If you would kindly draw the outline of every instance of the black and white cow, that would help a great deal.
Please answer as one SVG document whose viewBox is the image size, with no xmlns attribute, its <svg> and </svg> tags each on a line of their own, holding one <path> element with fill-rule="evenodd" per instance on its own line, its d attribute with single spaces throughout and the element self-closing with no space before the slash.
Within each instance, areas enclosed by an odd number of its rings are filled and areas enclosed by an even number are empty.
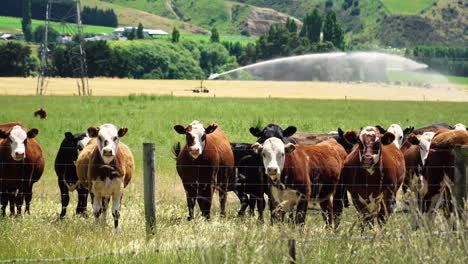
<svg viewBox="0 0 468 264">
<path fill-rule="evenodd" d="M 70 198 L 69 197 L 69 186 L 76 184 L 78 180 L 75 163 L 80 152 L 81 152 L 91 139 L 86 133 L 81 133 L 73 134 L 70 132 L 66 132 L 63 140 L 61 144 L 55 160 L 55 171 L 58 177 L 58 183 L 61 194 L 62 209 L 60 215 L 61 219 L 65 217 Z M 76 214 L 86 215 L 88 191 L 84 187 L 78 186 L 77 190 L 78 196 L 78 202 L 76 210 Z"/>
<path fill-rule="evenodd" d="M 284 143 L 297 143 L 293 140 L 295 139 L 290 138 L 297 130 L 297 128 L 293 126 L 289 126 L 284 130 L 279 126 L 275 124 L 269 124 L 262 130 L 261 130 L 257 127 L 251 127 L 250 129 L 250 133 L 254 136 L 258 138 L 257 141 L 258 143 L 262 144 L 266 141 L 265 140 L 269 138 L 274 137 L 281 139 Z"/>
</svg>

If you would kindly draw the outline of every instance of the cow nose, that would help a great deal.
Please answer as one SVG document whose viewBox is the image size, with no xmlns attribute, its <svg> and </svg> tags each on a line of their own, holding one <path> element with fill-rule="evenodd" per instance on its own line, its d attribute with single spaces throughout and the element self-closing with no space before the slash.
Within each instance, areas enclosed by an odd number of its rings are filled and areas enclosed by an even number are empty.
<svg viewBox="0 0 468 264">
<path fill-rule="evenodd" d="M 20 158 L 24 157 L 24 152 L 15 152 L 15 156 L 18 158 Z"/>
<path fill-rule="evenodd" d="M 193 148 L 192 147 L 191 152 L 195 153 L 199 153 L 199 151 L 200 153 L 199 148 Z"/>
<path fill-rule="evenodd" d="M 103 155 L 106 156 L 112 156 L 112 150 L 108 149 L 104 149 L 103 151 Z"/>
<path fill-rule="evenodd" d="M 271 175 L 276 175 L 278 171 L 278 169 L 276 168 L 268 168 L 268 174 Z"/>
</svg>

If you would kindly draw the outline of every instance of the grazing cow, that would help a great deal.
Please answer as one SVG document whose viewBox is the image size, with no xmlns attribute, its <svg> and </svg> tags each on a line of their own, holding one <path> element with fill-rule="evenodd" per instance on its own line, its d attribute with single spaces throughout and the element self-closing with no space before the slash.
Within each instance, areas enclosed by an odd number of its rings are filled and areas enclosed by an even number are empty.
<svg viewBox="0 0 468 264">
<path fill-rule="evenodd" d="M 297 144 L 302 145 L 315 145 L 331 138 L 335 139 L 337 142 L 343 146 L 348 154 L 352 151 L 354 145 L 350 144 L 344 139 L 343 134 L 344 136 L 344 131 L 340 128 L 339 127 L 337 132 L 330 132 L 327 134 L 323 134 L 301 133 L 295 133 L 295 134 L 291 136 L 291 139 L 295 141 Z"/>
<path fill-rule="evenodd" d="M 210 219 L 210 212 L 214 191 L 218 188 L 220 202 L 221 216 L 225 217 L 225 206 L 227 198 L 228 180 L 234 168 L 234 156 L 227 135 L 214 123 L 205 128 L 200 121 L 195 120 L 186 127 L 179 125 L 174 126 L 175 131 L 186 136 L 186 143 L 178 155 L 176 164 L 178 173 L 182 181 L 186 194 L 189 213 L 188 220 L 192 220 L 195 202 L 198 202 L 202 214 L 206 219 Z"/>
<path fill-rule="evenodd" d="M 377 215 L 379 223 L 385 223 L 386 217 L 394 211 L 396 193 L 398 189 L 403 181 L 405 173 L 405 162 L 402 152 L 397 148 L 395 144 L 390 144 L 395 140 L 395 136 L 389 132 L 381 135 L 376 127 L 364 127 L 359 134 L 354 131 L 347 131 L 344 136 L 349 143 L 359 145 L 347 156 L 342 173 L 344 188 L 350 192 L 353 202 L 358 212 L 362 214 L 367 223 L 371 224 Z M 340 192 L 343 196 L 347 192 Z"/>
<path fill-rule="evenodd" d="M 45 110 L 46 109 L 41 108 L 37 109 L 34 113 L 34 117 L 40 117 L 40 119 L 45 119 L 47 118 L 47 114 Z"/>
<path fill-rule="evenodd" d="M 428 191 L 424 197 L 423 202 L 423 212 L 428 212 L 434 209 L 440 199 L 444 199 L 448 205 L 445 212 L 447 217 L 453 210 L 453 205 L 450 201 L 452 200 L 454 182 L 454 168 L 455 156 L 454 151 L 455 145 L 468 145 L 468 131 L 458 130 L 450 130 L 448 131 L 439 131 L 431 141 L 430 150 L 426 160 L 426 165 L 424 169 L 424 177 L 427 182 L 428 187 Z"/>
<path fill-rule="evenodd" d="M 120 231 L 120 208 L 123 195 L 123 189 L 130 183 L 134 170 L 134 158 L 129 148 L 124 143 L 120 142 L 120 138 L 124 136 L 129 130 L 125 127 L 118 129 L 113 124 L 105 124 L 98 127 L 89 127 L 87 131 L 88 135 L 97 140 L 91 140 L 85 148 L 80 154 L 77 161 L 77 173 L 80 184 L 85 186 L 91 193 L 93 200 L 93 211 L 96 223 L 99 223 L 99 218 L 102 213 L 104 224 L 106 220 L 107 209 L 111 198 L 113 202 L 112 207 L 112 213 L 114 220 L 115 233 Z M 83 171 L 87 168 L 87 172 Z"/>
<path fill-rule="evenodd" d="M 91 139 L 86 133 L 81 133 L 73 134 L 70 132 L 66 132 L 63 140 L 61 144 L 55 160 L 55 171 L 58 177 L 58 183 L 61 194 L 62 209 L 60 214 L 60 218 L 64 218 L 66 214 L 68 203 L 69 205 L 69 191 L 71 191 L 68 187 L 77 183 L 78 179 L 75 163 L 80 153 Z M 76 214 L 86 215 L 87 207 L 87 202 L 88 192 L 86 188 L 82 187 L 77 187 L 78 198 L 78 202 L 76 210 Z"/>
<path fill-rule="evenodd" d="M 454 127 L 450 127 L 450 129 L 457 130 L 468 130 L 464 124 L 460 123 L 456 124 L 455 123 Z"/>
<path fill-rule="evenodd" d="M 448 124 L 444 123 L 436 123 L 428 125 L 427 125 L 423 127 L 416 129 L 413 130 L 412 134 L 418 135 L 422 135 L 425 132 L 437 132 L 440 130 L 446 129 L 450 129 L 450 127 Z"/>
<path fill-rule="evenodd" d="M 257 127 L 251 127 L 249 131 L 254 136 L 258 138 L 257 141 L 258 143 L 262 144 L 265 140 L 269 138 L 274 137 L 281 139 L 284 143 L 297 143 L 291 137 L 297 130 L 297 128 L 293 126 L 290 126 L 284 130 L 279 126 L 275 124 L 269 124 L 262 130 L 261 130 Z"/>
<path fill-rule="evenodd" d="M 263 144 L 257 143 L 251 146 L 255 150 L 262 156 L 264 167 L 270 183 L 270 193 L 276 205 L 272 215 L 272 219 L 283 219 L 286 212 L 291 212 L 297 205 L 295 222 L 301 224 L 305 223 L 306 212 L 309 201 L 319 202 L 322 210 L 322 215 L 327 225 L 337 225 L 343 206 L 341 200 L 337 199 L 332 200 L 335 190 L 340 178 L 340 174 L 346 154 L 344 148 L 332 139 L 323 142 L 317 145 L 295 145 L 291 143 L 284 144 L 280 139 L 274 137 L 267 139 Z"/>
<path fill-rule="evenodd" d="M 9 201 L 11 215 L 15 215 L 15 205 L 16 203 L 17 214 L 21 215 L 22 206 L 24 200 L 26 205 L 25 211 L 30 214 L 30 203 L 32 199 L 32 192 L 33 184 L 39 180 L 42 175 L 45 165 L 43 152 L 40 146 L 34 138 L 38 135 L 39 130 L 35 128 L 28 130 L 20 122 L 14 122 L 0 125 L 0 192 L 2 211 L 2 216 L 6 215 L 6 207 Z"/>
<path fill-rule="evenodd" d="M 264 194 L 269 195 L 269 191 L 268 182 L 266 176 L 263 172 L 263 165 L 261 157 L 251 149 L 252 144 L 242 143 L 231 143 L 231 148 L 234 155 L 235 165 L 235 169 L 229 180 L 229 185 L 228 190 L 236 193 L 239 198 L 241 203 L 241 207 L 239 211 L 239 216 L 243 216 L 248 206 L 250 207 L 250 214 L 253 215 L 256 204 L 257 206 L 259 220 L 263 221 L 263 214 L 265 207 L 265 201 Z"/>
</svg>

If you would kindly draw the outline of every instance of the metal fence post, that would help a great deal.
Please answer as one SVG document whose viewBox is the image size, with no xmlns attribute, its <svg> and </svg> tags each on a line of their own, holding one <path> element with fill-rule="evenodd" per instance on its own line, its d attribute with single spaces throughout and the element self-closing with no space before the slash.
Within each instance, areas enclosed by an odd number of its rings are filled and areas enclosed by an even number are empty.
<svg viewBox="0 0 468 264">
<path fill-rule="evenodd" d="M 155 148 L 154 143 L 143 143 L 143 152 L 144 174 L 144 201 L 146 224 L 146 230 L 147 236 L 151 236 L 155 235 L 156 227 L 156 217 L 155 188 Z"/>
<path fill-rule="evenodd" d="M 455 154 L 454 185 L 454 190 L 456 201 L 458 211 L 463 209 L 468 198 L 468 179 L 467 175 L 468 171 L 467 169 L 468 163 L 468 146 L 457 145 L 455 148 Z"/>
<path fill-rule="evenodd" d="M 288 241 L 289 255 L 290 259 L 290 263 L 292 264 L 296 263 L 296 254 L 295 239 L 289 239 Z"/>
</svg>

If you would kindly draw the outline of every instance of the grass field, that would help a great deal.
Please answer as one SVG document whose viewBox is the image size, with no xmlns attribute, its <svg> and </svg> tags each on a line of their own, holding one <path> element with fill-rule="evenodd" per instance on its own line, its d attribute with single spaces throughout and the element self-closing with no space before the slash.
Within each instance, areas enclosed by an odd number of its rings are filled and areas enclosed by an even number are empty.
<svg viewBox="0 0 468 264">
<path fill-rule="evenodd" d="M 21 18 L 10 17 L 6 17 L 0 16 L 0 31 L 4 32 L 21 33 Z M 56 22 L 52 22 L 51 24 L 53 28 L 61 33 L 72 33 L 72 34 L 76 33 L 76 29 L 74 24 L 63 23 Z M 114 28 L 108 27 L 96 26 L 88 25 L 84 25 L 83 29 L 85 33 L 92 33 L 96 34 L 107 33 L 113 33 Z M 40 25 L 44 25 L 44 21 L 38 20 L 32 20 L 32 26 L 33 30 Z"/>
<path fill-rule="evenodd" d="M 20 219 L 7 217 L 0 220 L 0 260 L 15 258 L 48 258 L 85 256 L 101 252 L 120 252 L 202 246 L 207 248 L 140 254 L 131 254 L 123 257 L 113 256 L 100 256 L 86 261 L 94 263 L 283 263 L 288 262 L 286 238 L 311 239 L 325 239 L 297 243 L 297 263 L 463 263 L 467 263 L 466 218 L 459 221 L 458 231 L 461 235 L 424 236 L 427 232 L 448 231 L 448 224 L 440 218 L 416 231 L 410 229 L 410 215 L 394 213 L 386 227 L 360 232 L 354 207 L 345 210 L 341 227 L 336 231 L 325 228 L 319 212 L 309 211 L 304 230 L 284 224 L 271 226 L 268 222 L 260 223 L 253 217 L 239 219 L 235 216 L 240 204 L 231 192 L 229 196 L 228 217 L 220 220 L 217 202 L 210 222 L 202 219 L 196 210 L 197 219 L 186 222 L 187 213 L 185 197 L 170 149 L 173 143 L 185 139 L 172 129 L 175 124 L 187 124 L 195 119 L 206 123 L 217 122 L 233 142 L 255 142 L 247 129 L 253 125 L 273 122 L 282 126 L 295 125 L 302 132 L 324 132 L 338 129 L 357 129 L 365 125 L 398 123 L 403 127 L 411 125 L 417 127 L 436 122 L 468 123 L 468 103 L 356 101 L 328 100 L 207 98 L 136 95 L 118 97 L 30 96 L 0 96 L 0 122 L 21 121 L 29 128 L 35 127 L 41 130 L 37 139 L 44 149 L 46 161 L 46 170 L 41 180 L 35 184 L 31 210 L 32 214 Z M 59 222 L 60 198 L 53 162 L 65 131 L 80 132 L 91 126 L 108 122 L 129 127 L 129 132 L 121 140 L 130 146 L 136 158 L 136 172 L 131 184 L 126 189 L 122 204 L 122 233 L 113 235 L 110 219 L 106 227 L 94 225 L 93 219 L 82 219 L 73 215 L 76 199 L 73 194 L 66 219 Z M 157 221 L 157 236 L 146 241 L 144 223 L 142 164 L 142 142 L 156 143 Z M 32 113 L 38 107 L 44 107 L 49 114 L 46 120 L 34 119 Z M 356 240 L 351 237 L 365 235 L 367 240 Z M 235 245 L 221 248 L 209 248 L 224 244 Z M 420 237 L 399 237 L 400 234 Z"/>
<path fill-rule="evenodd" d="M 220 38 L 220 42 L 226 41 L 233 42 L 239 42 L 244 45 L 249 44 L 247 43 L 255 42 L 256 38 L 254 37 L 250 37 L 239 35 L 221 35 Z M 180 38 L 183 39 L 187 39 L 199 41 L 202 40 L 209 42 L 210 40 L 211 35 L 207 34 L 206 35 L 198 34 L 181 34 Z M 170 34 L 165 38 L 172 38 Z M 169 32 L 170 33 L 173 31 Z"/>
<path fill-rule="evenodd" d="M 417 14 L 424 9 L 430 6 L 435 2 L 437 2 L 438 1 L 430 0 L 413 0 L 409 1 L 401 0 L 382 0 L 383 4 L 394 14 L 408 15 Z"/>
</svg>

